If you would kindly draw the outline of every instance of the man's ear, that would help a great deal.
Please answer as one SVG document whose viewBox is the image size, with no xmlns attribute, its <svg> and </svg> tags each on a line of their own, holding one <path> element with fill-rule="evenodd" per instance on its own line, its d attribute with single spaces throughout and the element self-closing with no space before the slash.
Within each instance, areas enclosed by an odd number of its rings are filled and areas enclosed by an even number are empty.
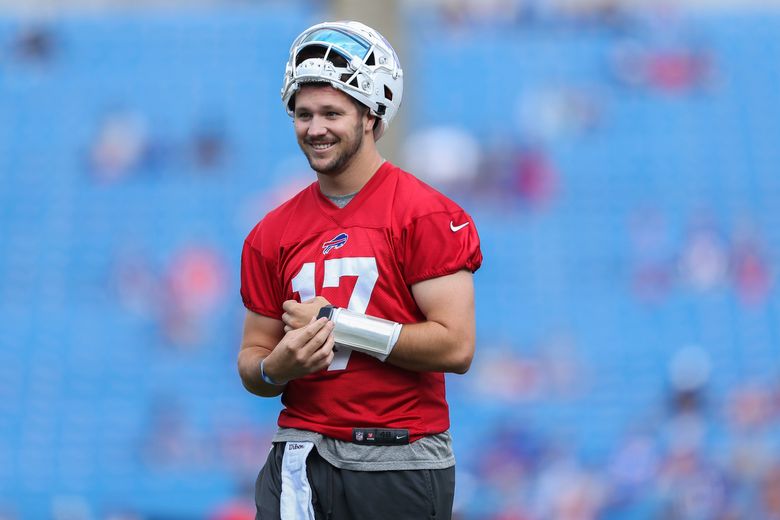
<svg viewBox="0 0 780 520">
<path fill-rule="evenodd" d="M 369 133 L 373 134 L 373 130 L 378 123 L 378 117 L 374 115 L 368 110 L 365 113 L 366 121 L 364 124 L 364 133 Z"/>
</svg>

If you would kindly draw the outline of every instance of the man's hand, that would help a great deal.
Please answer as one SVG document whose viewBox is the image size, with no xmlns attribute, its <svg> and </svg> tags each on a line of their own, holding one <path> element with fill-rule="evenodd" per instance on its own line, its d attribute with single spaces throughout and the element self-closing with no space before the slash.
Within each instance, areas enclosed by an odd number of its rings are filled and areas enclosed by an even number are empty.
<svg viewBox="0 0 780 520">
<path fill-rule="evenodd" d="M 320 296 L 315 297 L 300 303 L 295 300 L 288 300 L 284 302 L 282 306 L 284 313 L 281 320 L 285 323 L 284 331 L 287 332 L 302 328 L 315 319 L 319 311 L 322 307 L 330 304 L 326 299 Z"/>
<path fill-rule="evenodd" d="M 286 333 L 279 343 L 266 358 L 264 365 L 266 375 L 275 381 L 281 383 L 319 371 L 328 367 L 333 359 L 334 337 L 332 333 L 334 324 L 323 317 L 316 321 L 313 317 L 306 326 Z"/>
</svg>

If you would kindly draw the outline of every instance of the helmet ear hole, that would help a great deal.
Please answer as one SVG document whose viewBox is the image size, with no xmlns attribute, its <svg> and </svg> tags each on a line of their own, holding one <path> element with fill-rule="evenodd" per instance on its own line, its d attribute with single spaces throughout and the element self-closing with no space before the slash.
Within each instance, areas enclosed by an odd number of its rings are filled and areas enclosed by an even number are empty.
<svg viewBox="0 0 780 520">
<path fill-rule="evenodd" d="M 391 89 L 386 85 L 384 85 L 384 94 L 385 98 L 389 101 L 392 101 L 393 97 L 393 93 Z"/>
<path fill-rule="evenodd" d="M 356 88 L 359 88 L 358 79 L 357 81 L 357 76 L 352 74 L 343 74 L 340 78 L 341 82 L 345 83 Z M 352 78 L 353 79 L 349 80 L 351 76 Z"/>
</svg>

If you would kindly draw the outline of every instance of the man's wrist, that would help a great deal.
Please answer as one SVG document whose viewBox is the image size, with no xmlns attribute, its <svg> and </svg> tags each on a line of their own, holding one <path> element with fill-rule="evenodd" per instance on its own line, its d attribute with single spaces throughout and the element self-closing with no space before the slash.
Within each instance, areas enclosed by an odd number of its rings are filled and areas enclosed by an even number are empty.
<svg viewBox="0 0 780 520">
<path fill-rule="evenodd" d="M 282 386 L 286 385 L 287 381 L 282 382 L 278 382 L 271 378 L 265 371 L 265 367 L 264 363 L 267 358 L 263 358 L 260 363 L 260 372 L 262 380 L 266 383 L 275 386 Z"/>
<path fill-rule="evenodd" d="M 317 318 L 324 317 L 334 322 L 335 326 L 333 331 L 336 345 L 342 348 L 346 348 L 366 354 L 384 362 L 391 353 L 398 340 L 402 326 L 400 323 L 328 305 L 321 308 Z"/>
</svg>

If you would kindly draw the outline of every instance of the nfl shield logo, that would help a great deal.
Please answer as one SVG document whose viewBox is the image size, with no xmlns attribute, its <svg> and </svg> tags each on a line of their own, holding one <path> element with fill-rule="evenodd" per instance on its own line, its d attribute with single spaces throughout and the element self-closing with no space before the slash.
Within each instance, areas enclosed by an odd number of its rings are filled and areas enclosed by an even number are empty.
<svg viewBox="0 0 780 520">
<path fill-rule="evenodd" d="M 364 435 L 362 431 L 359 431 L 355 432 L 355 438 L 357 442 L 359 442 L 363 441 Z"/>
</svg>

